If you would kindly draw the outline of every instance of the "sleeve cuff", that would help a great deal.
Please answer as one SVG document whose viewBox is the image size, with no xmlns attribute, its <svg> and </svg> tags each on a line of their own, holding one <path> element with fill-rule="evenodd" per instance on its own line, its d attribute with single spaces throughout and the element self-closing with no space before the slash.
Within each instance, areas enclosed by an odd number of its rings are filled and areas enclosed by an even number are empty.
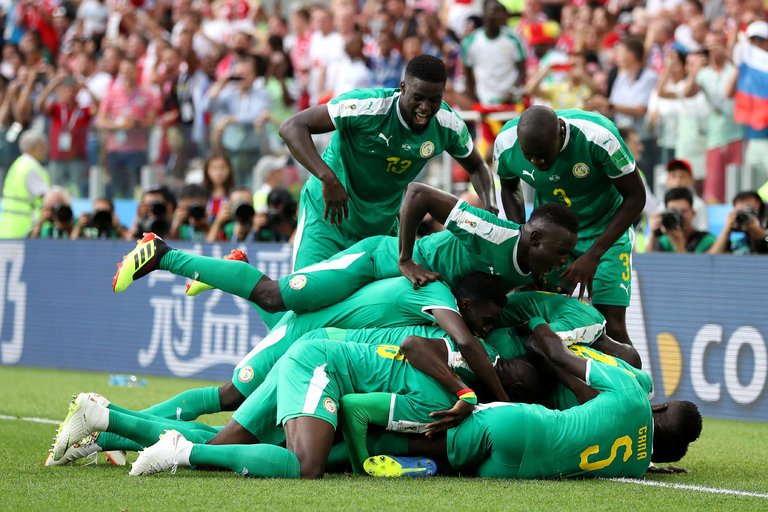
<svg viewBox="0 0 768 512">
<path fill-rule="evenodd" d="M 534 317 L 529 320 L 528 324 L 531 331 L 534 331 L 538 326 L 547 324 L 548 323 L 544 318 L 540 317 Z"/>
</svg>

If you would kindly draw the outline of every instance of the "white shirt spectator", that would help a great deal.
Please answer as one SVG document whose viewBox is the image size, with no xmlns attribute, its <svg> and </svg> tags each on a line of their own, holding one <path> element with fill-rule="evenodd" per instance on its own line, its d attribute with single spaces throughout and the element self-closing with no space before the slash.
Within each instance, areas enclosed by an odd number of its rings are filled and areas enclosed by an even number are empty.
<svg viewBox="0 0 768 512">
<path fill-rule="evenodd" d="M 657 74 L 648 68 L 644 68 L 637 76 L 630 76 L 627 72 L 620 71 L 617 76 L 613 85 L 609 99 L 612 104 L 627 106 L 647 106 L 652 92 L 655 90 L 658 78 Z M 618 127 L 633 127 L 644 140 L 648 138 L 644 117 L 634 117 L 628 114 L 616 113 L 613 118 Z"/>
<path fill-rule="evenodd" d="M 83 0 L 77 10 L 77 18 L 83 19 L 83 36 L 90 37 L 95 34 L 101 34 L 105 33 L 107 25 L 107 20 L 110 13 L 109 7 L 104 3 L 94 0 Z"/>
<path fill-rule="evenodd" d="M 362 60 L 353 60 L 346 56 L 341 60 L 329 65 L 327 69 L 327 84 L 333 91 L 334 97 L 354 89 L 372 87 L 372 75 L 371 71 Z"/>
<path fill-rule="evenodd" d="M 336 62 L 340 61 L 346 56 L 345 49 L 345 43 L 343 38 L 338 32 L 331 32 L 327 36 L 319 32 L 314 32 L 311 38 L 309 47 L 310 67 L 309 83 L 308 90 L 310 94 L 310 104 L 317 104 L 319 94 L 328 89 L 326 80 L 322 83 L 323 77 L 327 70 L 326 68 Z"/>
<path fill-rule="evenodd" d="M 484 31 L 481 27 L 468 36 L 463 43 L 462 50 L 465 65 L 472 68 L 474 73 L 476 93 L 481 104 L 499 104 L 512 90 L 519 75 L 515 63 L 525 60 L 526 52 L 525 47 L 520 37 L 507 28 L 502 28 L 500 33 L 494 40 L 487 37 Z"/>
</svg>

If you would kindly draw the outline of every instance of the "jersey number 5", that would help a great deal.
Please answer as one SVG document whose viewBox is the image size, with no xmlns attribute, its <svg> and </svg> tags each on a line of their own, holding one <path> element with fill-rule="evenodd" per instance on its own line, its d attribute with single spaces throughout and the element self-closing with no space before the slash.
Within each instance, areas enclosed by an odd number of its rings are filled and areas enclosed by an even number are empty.
<svg viewBox="0 0 768 512">
<path fill-rule="evenodd" d="M 401 174 L 408 170 L 412 164 L 412 160 L 401 159 L 398 157 L 387 157 L 387 165 L 386 172 L 388 173 Z"/>
<path fill-rule="evenodd" d="M 617 454 L 618 449 L 623 446 L 625 448 L 623 457 L 623 461 L 627 462 L 633 453 L 632 448 L 632 439 L 626 435 L 615 440 L 611 448 L 610 456 L 602 460 L 590 462 L 588 457 L 599 453 L 600 449 L 600 445 L 594 445 L 587 448 L 581 453 L 580 468 L 585 471 L 592 471 L 604 468 L 611 464 L 614 460 Z"/>
</svg>

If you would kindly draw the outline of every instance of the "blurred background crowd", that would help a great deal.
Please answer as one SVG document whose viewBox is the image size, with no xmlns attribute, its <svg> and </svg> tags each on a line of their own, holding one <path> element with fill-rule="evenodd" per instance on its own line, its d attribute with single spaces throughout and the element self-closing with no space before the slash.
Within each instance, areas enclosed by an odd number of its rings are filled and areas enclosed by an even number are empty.
<svg viewBox="0 0 768 512">
<path fill-rule="evenodd" d="M 13 226 L 0 215 L 0 238 L 134 238 L 151 229 L 176 239 L 200 241 L 290 241 L 296 224 L 297 193 L 308 174 L 296 166 L 277 134 L 277 126 L 291 114 L 357 87 L 398 87 L 407 61 L 422 52 L 442 58 L 450 72 L 446 101 L 466 118 L 481 150 L 490 158 L 493 141 L 504 121 L 531 104 L 598 111 L 615 121 L 645 177 L 651 195 L 642 229 L 650 234 L 639 249 L 678 250 L 680 243 L 659 243 L 655 236 L 672 189 L 685 188 L 691 198 L 690 228 L 707 233 L 706 204 L 733 204 L 731 212 L 704 251 L 730 252 L 729 233 L 738 230 L 735 199 L 749 191 L 758 224 L 764 229 L 768 174 L 768 31 L 763 0 L 610 0 L 589 2 L 585 0 L 335 0 L 307 5 L 253 0 L 0 0 L 3 23 L 0 69 L 0 178 L 4 179 L 3 210 L 24 209 L 20 195 L 43 196 L 40 214 L 31 226 Z M 448 185 L 458 194 L 467 191 L 467 179 L 459 168 L 450 168 Z M 114 204 L 124 199 L 136 200 L 134 219 L 117 219 Z M 15 164 L 25 177 L 9 184 L 5 177 Z M 92 201 L 84 213 L 73 212 L 72 201 Z"/>
</svg>

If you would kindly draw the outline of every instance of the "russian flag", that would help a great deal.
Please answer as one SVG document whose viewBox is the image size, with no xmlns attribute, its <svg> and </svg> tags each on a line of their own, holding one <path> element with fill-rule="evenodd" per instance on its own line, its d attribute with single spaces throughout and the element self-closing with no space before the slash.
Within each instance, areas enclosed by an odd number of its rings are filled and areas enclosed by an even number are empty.
<svg viewBox="0 0 768 512">
<path fill-rule="evenodd" d="M 762 130 L 768 127 L 768 52 L 748 43 L 744 45 L 736 88 L 735 98 L 734 117 L 735 122 L 748 126 L 756 130 Z"/>
</svg>

